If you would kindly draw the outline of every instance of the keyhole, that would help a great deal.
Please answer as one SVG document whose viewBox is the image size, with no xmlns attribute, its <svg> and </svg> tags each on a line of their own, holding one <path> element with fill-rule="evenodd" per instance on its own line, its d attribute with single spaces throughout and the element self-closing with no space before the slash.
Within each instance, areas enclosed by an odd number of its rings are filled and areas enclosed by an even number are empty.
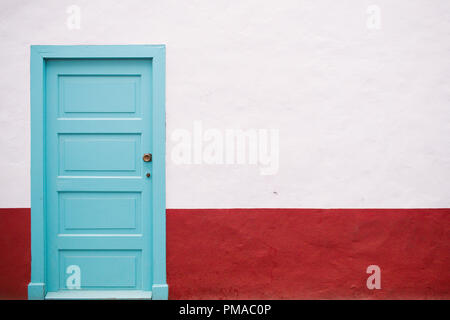
<svg viewBox="0 0 450 320">
<path fill-rule="evenodd" d="M 149 178 L 151 176 L 150 173 L 146 173 L 146 177 Z"/>
</svg>

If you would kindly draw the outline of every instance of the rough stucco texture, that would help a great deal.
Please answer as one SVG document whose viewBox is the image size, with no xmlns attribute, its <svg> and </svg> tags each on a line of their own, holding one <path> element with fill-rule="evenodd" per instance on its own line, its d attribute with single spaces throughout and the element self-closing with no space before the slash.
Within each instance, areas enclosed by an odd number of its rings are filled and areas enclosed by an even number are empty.
<svg viewBox="0 0 450 320">
<path fill-rule="evenodd" d="M 393 299 L 450 299 L 450 294 L 450 209 L 436 210 L 303 210 L 249 209 L 213 210 L 180 210 L 168 210 L 167 221 L 167 268 L 171 299 Z M 381 268 L 381 290 L 369 290 L 366 286 L 366 268 L 373 263 Z"/>
</svg>

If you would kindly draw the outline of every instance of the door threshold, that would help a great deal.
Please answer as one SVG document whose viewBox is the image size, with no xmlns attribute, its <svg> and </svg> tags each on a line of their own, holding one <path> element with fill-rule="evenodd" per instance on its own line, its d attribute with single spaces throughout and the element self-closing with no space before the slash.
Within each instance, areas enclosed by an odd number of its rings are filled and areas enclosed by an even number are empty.
<svg viewBox="0 0 450 320">
<path fill-rule="evenodd" d="M 152 291 L 132 290 L 62 290 L 64 291 L 48 292 L 45 297 L 46 300 L 151 300 L 152 296 Z"/>
</svg>

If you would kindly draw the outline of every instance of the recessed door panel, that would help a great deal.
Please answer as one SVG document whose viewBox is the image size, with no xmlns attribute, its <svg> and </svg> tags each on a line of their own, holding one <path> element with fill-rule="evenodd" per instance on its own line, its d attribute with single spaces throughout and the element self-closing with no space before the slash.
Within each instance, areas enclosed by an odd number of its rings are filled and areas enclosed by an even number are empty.
<svg viewBox="0 0 450 320">
<path fill-rule="evenodd" d="M 140 117 L 140 113 L 141 79 L 140 75 L 110 75 L 106 74 L 98 75 L 68 75 L 62 74 L 58 76 L 59 114 L 60 117 L 94 118 L 125 117 Z"/>
<path fill-rule="evenodd" d="M 60 154 L 59 161 L 60 175 L 122 175 L 135 176 L 140 175 L 140 165 L 139 160 L 141 152 L 141 139 L 140 134 L 59 134 Z"/>
<path fill-rule="evenodd" d="M 80 289 L 94 289 L 101 290 L 113 288 L 116 289 L 141 289 L 142 284 L 141 277 L 141 252 L 134 250 L 108 251 L 101 250 L 60 250 L 60 269 L 68 272 L 60 274 L 59 289 L 63 290 L 67 289 L 67 275 L 74 275 L 74 273 L 79 271 L 80 279 Z M 69 268 L 76 265 L 79 269 Z M 74 287 L 70 282 L 69 287 Z"/>
<path fill-rule="evenodd" d="M 112 233 L 116 234 L 125 233 L 141 233 L 141 193 L 133 192 L 59 192 L 59 208 L 60 234 L 81 233 Z"/>
</svg>

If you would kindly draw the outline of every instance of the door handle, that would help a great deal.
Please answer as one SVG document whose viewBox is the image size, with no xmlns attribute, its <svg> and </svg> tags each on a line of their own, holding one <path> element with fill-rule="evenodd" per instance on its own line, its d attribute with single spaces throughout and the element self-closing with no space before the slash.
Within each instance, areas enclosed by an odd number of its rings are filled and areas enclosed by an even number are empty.
<svg viewBox="0 0 450 320">
<path fill-rule="evenodd" d="M 145 153 L 143 157 L 143 161 L 146 162 L 151 162 L 152 160 L 152 154 L 150 153 Z"/>
</svg>

